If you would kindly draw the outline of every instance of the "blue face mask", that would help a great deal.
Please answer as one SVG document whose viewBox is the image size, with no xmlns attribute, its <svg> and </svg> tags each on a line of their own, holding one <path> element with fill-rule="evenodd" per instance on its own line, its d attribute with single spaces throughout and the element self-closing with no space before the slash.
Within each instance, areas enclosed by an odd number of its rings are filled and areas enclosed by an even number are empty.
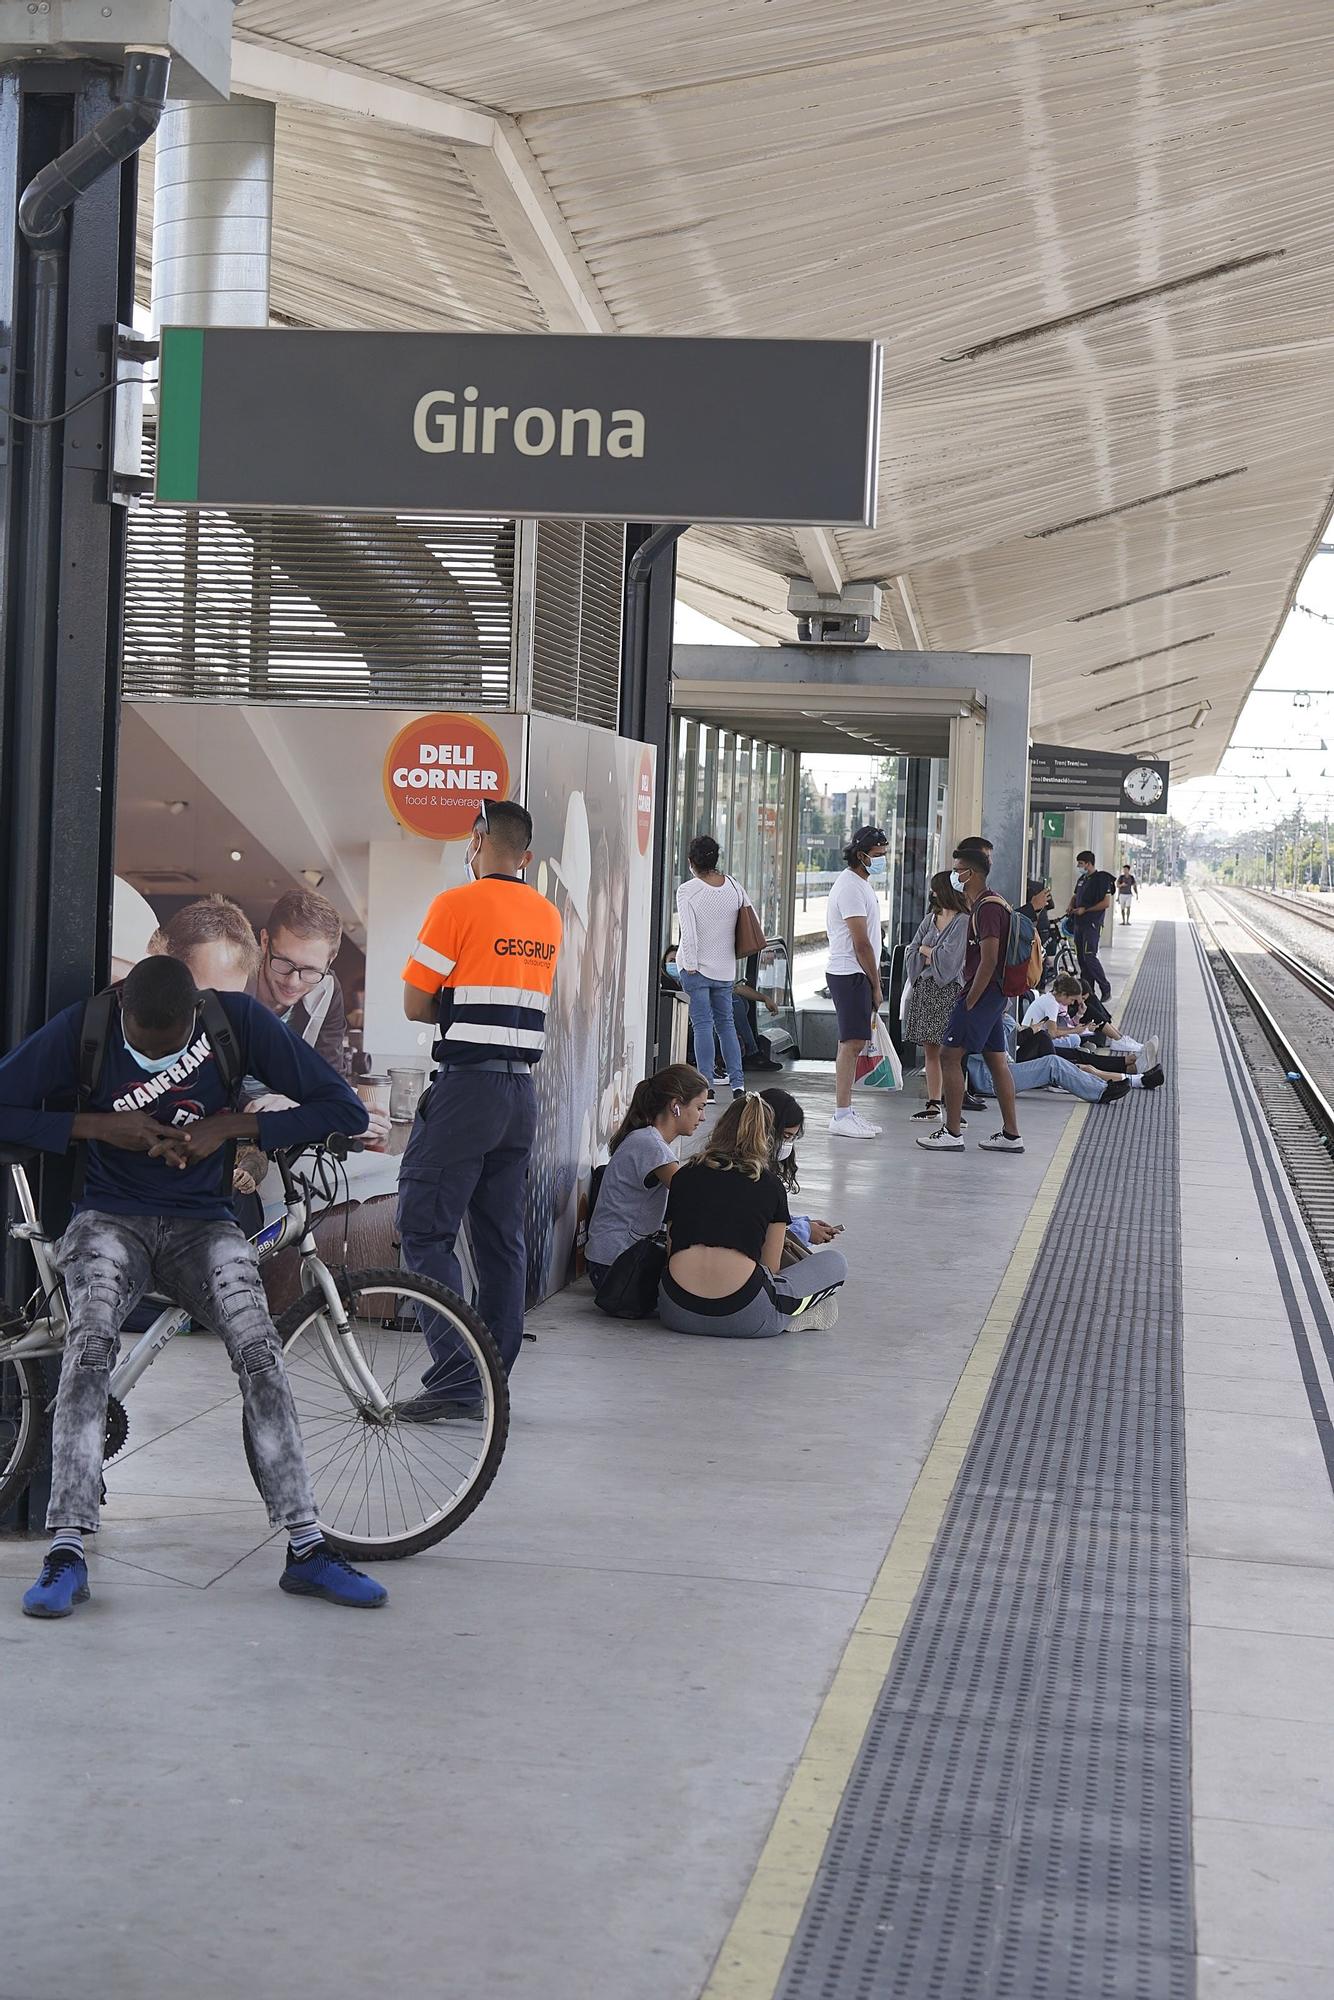
<svg viewBox="0 0 1334 2000">
<path fill-rule="evenodd" d="M 163 1073 L 181 1061 L 189 1051 L 190 1041 L 178 1051 L 163 1058 L 150 1058 L 144 1055 L 133 1047 L 123 1033 L 122 1038 L 125 1049 L 144 1074 L 155 1075 Z"/>
<path fill-rule="evenodd" d="M 888 865 L 886 856 L 872 858 L 869 862 L 869 875 L 875 879 L 882 879 L 887 875 Z"/>
</svg>

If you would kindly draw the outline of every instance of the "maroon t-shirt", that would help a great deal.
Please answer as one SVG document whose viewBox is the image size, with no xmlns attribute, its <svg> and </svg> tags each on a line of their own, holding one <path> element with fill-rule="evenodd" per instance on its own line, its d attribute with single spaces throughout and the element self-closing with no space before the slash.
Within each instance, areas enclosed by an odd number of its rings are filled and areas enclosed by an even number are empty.
<svg viewBox="0 0 1334 2000">
<path fill-rule="evenodd" d="M 992 984 L 999 987 L 1003 979 L 1005 949 L 1009 936 L 1010 908 L 1003 899 L 989 893 L 975 904 L 970 915 L 963 977 L 965 995 L 969 990 L 980 966 L 983 941 L 992 937 L 998 941 L 997 960 Z"/>
</svg>

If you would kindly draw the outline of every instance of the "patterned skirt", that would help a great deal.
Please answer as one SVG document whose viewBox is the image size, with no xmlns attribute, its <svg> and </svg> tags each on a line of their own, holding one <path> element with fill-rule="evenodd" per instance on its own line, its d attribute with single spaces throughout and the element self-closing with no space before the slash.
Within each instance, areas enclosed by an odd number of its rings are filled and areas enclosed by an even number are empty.
<svg viewBox="0 0 1334 2000">
<path fill-rule="evenodd" d="M 943 985 L 927 974 L 915 982 L 910 997 L 905 1026 L 905 1039 L 920 1047 L 927 1044 L 937 1045 L 943 1042 L 951 1012 L 962 989 L 961 981 L 953 981 Z"/>
</svg>

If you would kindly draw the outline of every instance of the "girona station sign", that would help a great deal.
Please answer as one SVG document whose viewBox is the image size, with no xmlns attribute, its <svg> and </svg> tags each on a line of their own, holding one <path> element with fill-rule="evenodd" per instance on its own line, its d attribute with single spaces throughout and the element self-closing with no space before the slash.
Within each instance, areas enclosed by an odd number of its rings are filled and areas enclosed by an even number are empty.
<svg viewBox="0 0 1334 2000">
<path fill-rule="evenodd" d="M 286 508 L 655 521 L 874 526 L 882 356 L 875 342 L 169 328 L 164 330 L 159 391 L 157 499 L 186 506 Z"/>
</svg>

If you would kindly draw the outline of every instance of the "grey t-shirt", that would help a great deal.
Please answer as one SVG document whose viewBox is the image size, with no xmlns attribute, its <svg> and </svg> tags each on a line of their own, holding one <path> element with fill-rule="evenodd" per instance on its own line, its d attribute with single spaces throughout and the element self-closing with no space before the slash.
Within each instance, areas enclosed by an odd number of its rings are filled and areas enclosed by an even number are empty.
<svg viewBox="0 0 1334 2000">
<path fill-rule="evenodd" d="M 657 1168 L 676 1163 L 676 1155 L 656 1127 L 650 1126 L 628 1134 L 606 1165 L 589 1230 L 585 1253 L 587 1263 L 608 1267 L 635 1241 L 654 1235 L 664 1223 L 669 1188 L 654 1176 Z"/>
</svg>

